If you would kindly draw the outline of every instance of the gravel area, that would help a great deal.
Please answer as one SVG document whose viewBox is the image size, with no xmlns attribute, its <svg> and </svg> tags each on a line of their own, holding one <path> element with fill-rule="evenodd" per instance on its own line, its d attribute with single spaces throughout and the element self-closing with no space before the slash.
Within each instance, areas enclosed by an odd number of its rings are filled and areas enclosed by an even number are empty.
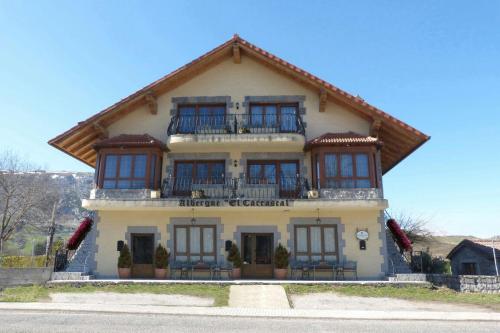
<svg viewBox="0 0 500 333">
<path fill-rule="evenodd" d="M 368 311 L 372 310 L 383 311 L 429 311 L 452 312 L 467 312 L 492 311 L 488 309 L 473 305 L 461 305 L 433 302 L 423 302 L 406 300 L 391 298 L 381 298 L 369 297 L 347 296 L 341 295 L 334 293 L 315 293 L 303 295 L 292 295 L 291 298 L 294 308 L 299 309 L 343 310 L 351 310 Z"/>
<path fill-rule="evenodd" d="M 206 307 L 214 305 L 214 300 L 215 299 L 184 295 L 149 294 L 134 293 L 134 294 L 98 292 L 94 293 L 50 293 L 51 302 L 58 303 L 89 304 L 110 304 L 114 305 L 118 304 L 127 305 L 152 305 L 175 306 L 197 306 Z"/>
</svg>

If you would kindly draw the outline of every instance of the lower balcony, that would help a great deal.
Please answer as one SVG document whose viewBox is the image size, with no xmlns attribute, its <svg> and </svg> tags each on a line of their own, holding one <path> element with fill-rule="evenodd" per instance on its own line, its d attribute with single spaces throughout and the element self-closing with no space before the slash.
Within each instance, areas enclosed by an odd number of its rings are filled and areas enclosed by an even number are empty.
<svg viewBox="0 0 500 333">
<path fill-rule="evenodd" d="M 207 180 L 199 180 L 188 178 L 182 178 L 169 177 L 163 181 L 161 190 L 137 189 L 93 189 L 90 198 L 83 201 L 83 208 L 99 210 L 172 209 L 185 209 L 189 207 L 229 209 L 269 208 L 290 210 L 333 209 L 384 209 L 388 207 L 381 190 L 376 188 L 325 189 L 311 190 L 307 179 L 302 177 L 295 177 L 283 178 L 276 182 L 268 179 L 222 178 Z"/>
</svg>

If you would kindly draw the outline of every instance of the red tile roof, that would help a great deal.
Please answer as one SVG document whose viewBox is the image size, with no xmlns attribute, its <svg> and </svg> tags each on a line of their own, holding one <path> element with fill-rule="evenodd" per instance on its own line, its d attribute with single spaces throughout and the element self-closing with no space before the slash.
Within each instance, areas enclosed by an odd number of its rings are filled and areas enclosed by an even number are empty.
<svg viewBox="0 0 500 333">
<path fill-rule="evenodd" d="M 96 148 L 122 147 L 124 146 L 129 147 L 157 147 L 161 149 L 166 150 L 166 145 L 162 141 L 155 138 L 148 134 L 136 135 L 123 134 L 110 138 L 104 139 L 96 143 L 93 147 Z"/>
<path fill-rule="evenodd" d="M 341 145 L 339 146 L 348 145 L 346 146 L 355 145 L 381 145 L 382 143 L 378 138 L 369 136 L 364 136 L 357 133 L 351 132 L 346 132 L 342 133 L 327 133 L 320 136 L 316 138 L 309 140 L 306 144 L 305 148 L 306 150 L 316 146 L 330 146 Z"/>
</svg>

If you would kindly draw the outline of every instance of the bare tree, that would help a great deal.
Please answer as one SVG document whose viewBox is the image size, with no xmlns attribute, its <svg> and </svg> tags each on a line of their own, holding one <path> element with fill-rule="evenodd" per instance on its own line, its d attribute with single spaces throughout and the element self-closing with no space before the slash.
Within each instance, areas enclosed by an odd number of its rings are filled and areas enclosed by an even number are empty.
<svg viewBox="0 0 500 333">
<path fill-rule="evenodd" d="M 39 215 L 40 204 L 47 196 L 47 180 L 37 172 L 33 166 L 25 160 L 22 159 L 16 154 L 10 151 L 0 152 L 0 254 L 3 252 L 5 243 L 13 233 L 28 224 L 35 224 L 39 222 L 37 218 Z"/>
<path fill-rule="evenodd" d="M 426 240 L 432 237 L 432 233 L 427 227 L 429 220 L 422 216 L 413 216 L 402 212 L 398 212 L 400 213 L 393 214 L 392 218 L 396 220 L 400 227 L 406 234 L 410 240 L 410 241 L 415 242 Z"/>
</svg>

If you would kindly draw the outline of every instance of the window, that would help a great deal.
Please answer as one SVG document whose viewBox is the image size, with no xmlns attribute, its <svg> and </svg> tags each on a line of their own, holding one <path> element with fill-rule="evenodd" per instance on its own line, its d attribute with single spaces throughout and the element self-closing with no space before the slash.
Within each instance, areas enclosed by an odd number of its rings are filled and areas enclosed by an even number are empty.
<svg viewBox="0 0 500 333">
<path fill-rule="evenodd" d="M 129 154 L 119 154 L 109 153 L 104 155 L 104 173 L 101 183 L 101 187 L 105 189 L 137 189 L 150 188 L 151 186 L 155 186 L 155 172 L 157 160 L 156 155 L 148 155 L 147 153 Z"/>
<path fill-rule="evenodd" d="M 349 153 L 324 153 L 324 186 L 328 188 L 368 188 L 373 187 L 370 172 L 369 154 L 365 153 Z"/>
<path fill-rule="evenodd" d="M 200 261 L 207 262 L 216 260 L 216 226 L 174 226 L 174 240 L 175 244 L 174 247 L 175 251 L 174 252 L 175 260 L 195 262 Z"/>
<path fill-rule="evenodd" d="M 476 275 L 477 273 L 476 263 L 462 263 L 461 266 L 461 273 L 459 274 L 466 275 Z"/>
<path fill-rule="evenodd" d="M 179 106 L 178 111 L 178 133 L 194 133 L 198 130 L 223 129 L 225 122 L 226 107 L 223 103 L 219 105 L 187 105 Z"/>
<path fill-rule="evenodd" d="M 297 129 L 297 104 L 250 104 L 250 113 L 249 126 L 256 128 L 274 128 L 280 132 L 295 132 Z"/>
<path fill-rule="evenodd" d="M 174 192 L 178 195 L 186 194 L 191 192 L 191 184 L 224 184 L 225 165 L 225 161 L 175 161 L 175 185 Z"/>
<path fill-rule="evenodd" d="M 295 225 L 295 257 L 297 260 L 330 261 L 338 260 L 337 239 L 337 227 L 334 225 Z"/>
<path fill-rule="evenodd" d="M 293 197 L 297 195 L 299 190 L 299 162 L 295 160 L 290 161 L 247 161 L 247 183 L 256 185 L 258 184 L 262 185 L 269 184 L 279 184 L 280 196 L 285 197 Z"/>
</svg>

